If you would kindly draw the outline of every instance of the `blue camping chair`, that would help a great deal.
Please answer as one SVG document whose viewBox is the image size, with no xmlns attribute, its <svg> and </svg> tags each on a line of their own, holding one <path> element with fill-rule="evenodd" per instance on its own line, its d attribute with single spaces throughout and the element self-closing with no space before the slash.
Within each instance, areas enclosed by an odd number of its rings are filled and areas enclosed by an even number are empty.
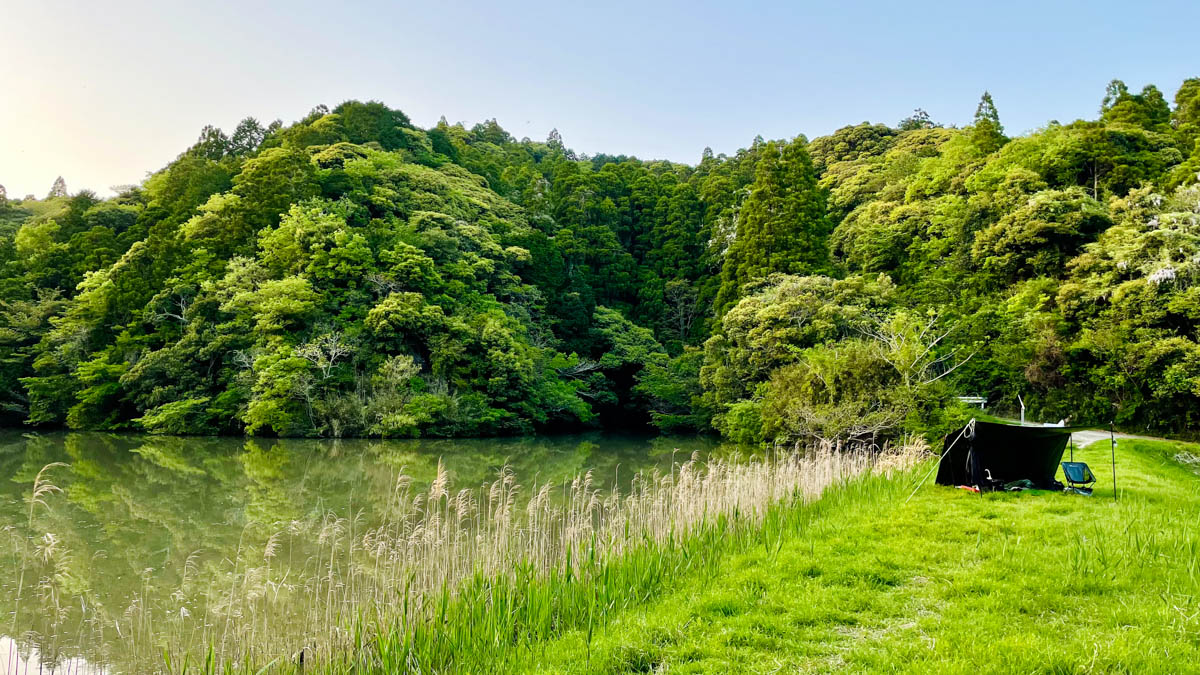
<svg viewBox="0 0 1200 675">
<path fill-rule="evenodd" d="M 1090 496 L 1093 491 L 1091 486 L 1096 482 L 1095 476 L 1088 465 L 1082 462 L 1064 462 L 1062 465 L 1063 473 L 1067 483 L 1067 489 L 1078 494 Z"/>
</svg>

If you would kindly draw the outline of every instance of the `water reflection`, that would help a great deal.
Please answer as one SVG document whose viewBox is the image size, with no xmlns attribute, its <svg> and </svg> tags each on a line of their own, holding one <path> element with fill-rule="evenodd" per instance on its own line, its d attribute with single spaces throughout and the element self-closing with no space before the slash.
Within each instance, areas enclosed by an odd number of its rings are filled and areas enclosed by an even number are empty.
<svg viewBox="0 0 1200 675">
<path fill-rule="evenodd" d="M 419 486 L 434 481 L 440 459 L 448 471 L 452 489 L 477 487 L 492 480 L 506 464 L 525 483 L 559 483 L 591 469 L 597 485 L 625 485 L 636 471 L 653 467 L 665 471 L 694 452 L 714 452 L 715 442 L 707 438 L 662 438 L 605 434 L 509 439 L 463 440 L 341 441 L 206 439 L 90 434 L 24 435 L 0 431 L 0 474 L 10 478 L 0 486 L 0 600 L 0 653 L 0 672 L 95 672 L 102 663 L 121 673 L 161 667 L 163 648 L 190 644 L 201 632 L 211 636 L 251 611 L 264 595 L 277 605 L 307 590 L 288 584 L 289 572 L 320 558 L 318 534 L 331 515 L 361 529 L 372 527 L 388 507 L 397 475 L 403 472 Z M 239 563 L 250 551 L 267 570 L 255 581 Z M 267 629 L 287 634 L 287 615 L 276 613 Z"/>
</svg>

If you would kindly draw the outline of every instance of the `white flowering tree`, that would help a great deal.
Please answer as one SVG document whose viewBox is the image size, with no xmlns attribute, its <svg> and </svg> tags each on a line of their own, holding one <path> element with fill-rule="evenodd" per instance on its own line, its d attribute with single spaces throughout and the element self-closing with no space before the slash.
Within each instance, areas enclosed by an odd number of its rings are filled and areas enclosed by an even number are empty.
<svg viewBox="0 0 1200 675">
<path fill-rule="evenodd" d="M 1077 383 L 1091 393 L 1097 405 L 1092 416 L 1136 417 L 1144 421 L 1186 419 L 1200 391 L 1200 336 L 1195 329 L 1200 319 L 1200 185 L 1192 184 L 1165 195 L 1147 187 L 1130 192 L 1124 199 L 1114 199 L 1110 204 L 1115 223 L 1070 264 L 1070 277 L 1059 289 L 1055 301 L 1065 320 L 1079 328 L 1076 339 L 1065 347 L 1064 370 L 1086 372 L 1086 382 Z"/>
</svg>

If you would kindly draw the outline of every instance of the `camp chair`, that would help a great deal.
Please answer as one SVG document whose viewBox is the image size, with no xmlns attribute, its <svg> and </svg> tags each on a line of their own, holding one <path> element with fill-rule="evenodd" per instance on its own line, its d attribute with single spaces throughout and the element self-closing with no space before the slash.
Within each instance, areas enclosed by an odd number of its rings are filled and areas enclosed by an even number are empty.
<svg viewBox="0 0 1200 675">
<path fill-rule="evenodd" d="M 1064 462 L 1062 465 L 1063 473 L 1067 483 L 1066 489 L 1084 495 L 1092 495 L 1092 490 L 1091 485 L 1096 482 L 1096 478 L 1088 465 L 1082 462 Z"/>
</svg>

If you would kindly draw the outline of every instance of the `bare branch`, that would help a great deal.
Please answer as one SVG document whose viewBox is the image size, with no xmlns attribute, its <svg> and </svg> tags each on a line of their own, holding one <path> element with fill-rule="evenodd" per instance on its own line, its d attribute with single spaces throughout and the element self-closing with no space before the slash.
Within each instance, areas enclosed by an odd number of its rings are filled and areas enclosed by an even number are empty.
<svg viewBox="0 0 1200 675">
<path fill-rule="evenodd" d="M 331 378 L 334 369 L 343 359 L 353 353 L 354 345 L 344 339 L 339 331 L 331 331 L 297 347 L 296 355 L 310 362 L 322 374 L 322 381 Z"/>
<path fill-rule="evenodd" d="M 595 361 L 585 360 L 581 360 L 573 365 L 565 368 L 557 369 L 558 374 L 563 377 L 570 378 L 576 378 L 600 368 L 600 364 Z"/>
</svg>

